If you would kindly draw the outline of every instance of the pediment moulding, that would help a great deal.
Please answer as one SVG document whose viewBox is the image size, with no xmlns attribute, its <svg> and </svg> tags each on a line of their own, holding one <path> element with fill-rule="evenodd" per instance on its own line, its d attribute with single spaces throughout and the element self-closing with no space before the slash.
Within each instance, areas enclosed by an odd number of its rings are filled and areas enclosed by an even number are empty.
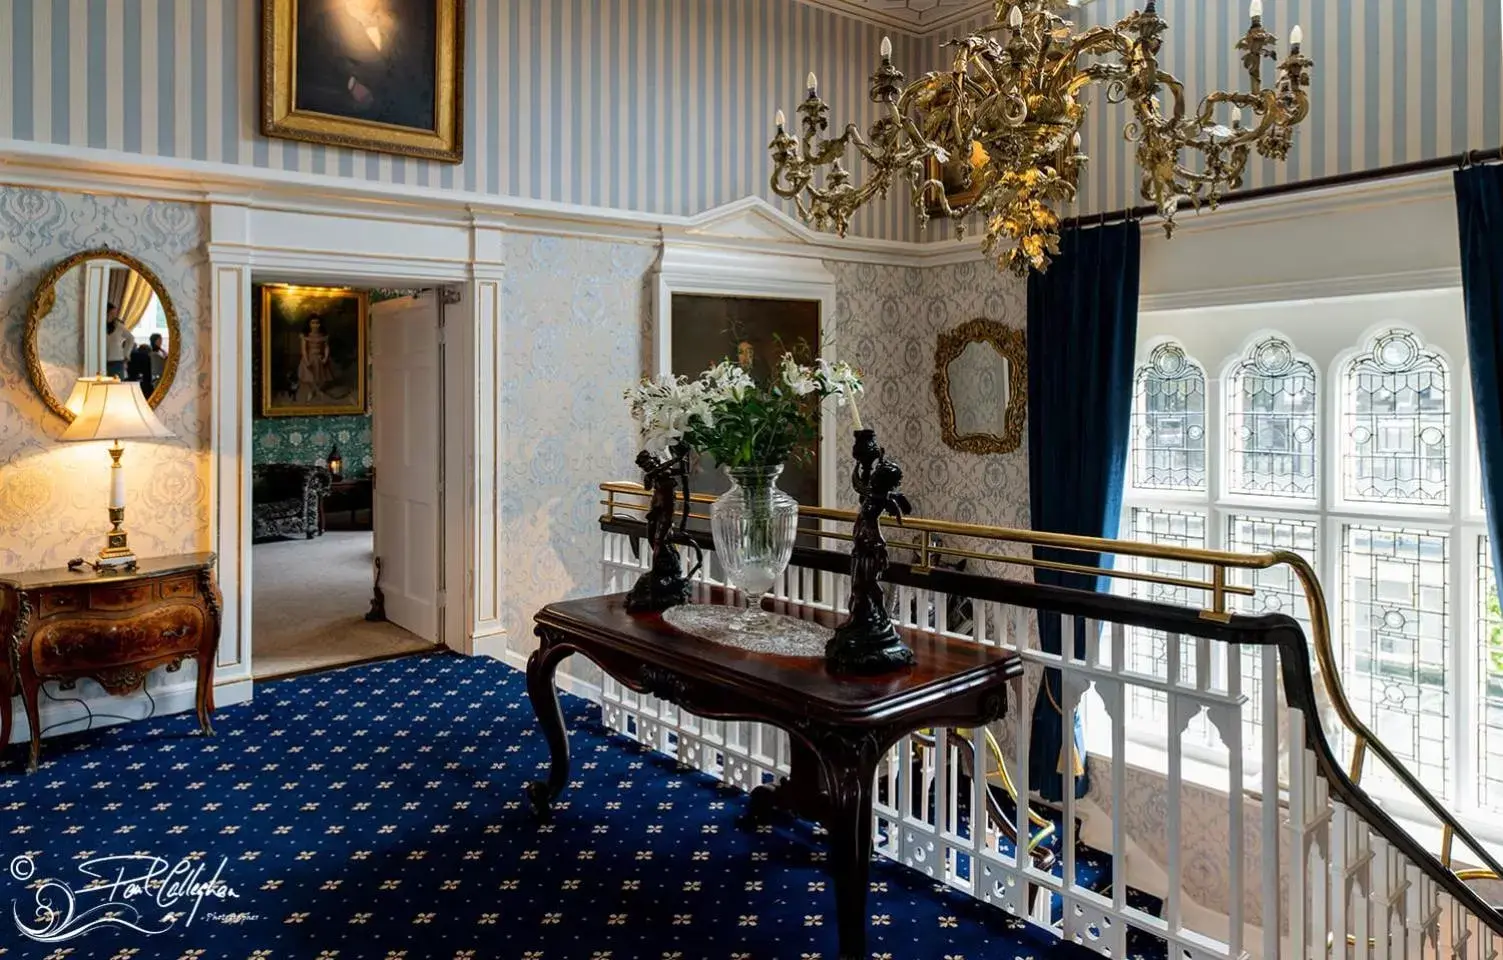
<svg viewBox="0 0 1503 960">
<path fill-rule="evenodd" d="M 994 0 L 802 0 L 807 4 L 838 12 L 868 22 L 897 29 L 914 36 L 923 36 L 943 29 L 978 15 L 990 13 L 994 8 Z"/>
</svg>

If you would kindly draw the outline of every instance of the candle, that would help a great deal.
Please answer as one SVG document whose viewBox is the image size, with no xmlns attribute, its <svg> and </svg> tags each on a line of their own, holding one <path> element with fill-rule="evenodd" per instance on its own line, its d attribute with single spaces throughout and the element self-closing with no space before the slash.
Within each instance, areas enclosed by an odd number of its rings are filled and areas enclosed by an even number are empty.
<svg viewBox="0 0 1503 960">
<path fill-rule="evenodd" d="M 1290 42 L 1292 47 L 1297 48 L 1302 44 L 1304 37 L 1301 25 L 1295 25 L 1291 31 Z"/>
<path fill-rule="evenodd" d="M 123 509 L 125 505 L 125 484 L 123 468 L 117 458 L 111 468 L 111 484 L 110 509 Z"/>
<path fill-rule="evenodd" d="M 854 394 L 848 397 L 853 417 L 853 427 L 855 431 L 862 431 L 863 427 L 855 399 Z"/>
<path fill-rule="evenodd" d="M 1262 0 L 1251 0 L 1249 11 L 1250 18 L 1259 19 L 1263 16 L 1263 5 Z"/>
<path fill-rule="evenodd" d="M 892 52 L 892 44 L 889 37 L 884 36 L 881 41 L 880 48 L 880 55 L 885 60 L 891 58 Z"/>
</svg>

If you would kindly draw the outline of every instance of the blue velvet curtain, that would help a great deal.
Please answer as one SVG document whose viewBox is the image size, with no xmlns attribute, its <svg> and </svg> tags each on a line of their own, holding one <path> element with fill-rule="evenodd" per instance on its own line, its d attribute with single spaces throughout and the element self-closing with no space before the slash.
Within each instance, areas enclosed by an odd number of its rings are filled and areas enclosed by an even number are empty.
<svg viewBox="0 0 1503 960">
<path fill-rule="evenodd" d="M 1136 222 L 1065 232 L 1060 253 L 1046 273 L 1030 275 L 1028 305 L 1028 407 L 1032 527 L 1037 530 L 1079 535 L 1115 537 L 1118 533 L 1131 417 L 1139 290 L 1140 236 Z M 1049 670 L 1034 705 L 1030 751 L 1030 783 L 1045 799 L 1062 800 L 1065 763 L 1075 764 L 1077 797 L 1088 789 L 1083 738 L 1078 718 L 1071 735 L 1075 750 L 1066 751 L 1059 671 Z M 1038 569 L 1036 582 L 1089 590 L 1105 589 L 1104 578 Z M 1040 638 L 1043 650 L 1057 654 L 1064 649 L 1060 616 L 1040 614 Z M 1097 565 L 1099 555 L 1036 547 L 1035 558 Z M 1084 656 L 1084 626 L 1079 623 L 1073 639 L 1077 655 Z"/>
<path fill-rule="evenodd" d="M 1503 538 L 1498 527 L 1503 518 L 1503 390 L 1500 386 L 1500 372 L 1503 368 L 1503 166 L 1483 166 L 1458 171 L 1455 175 L 1469 359 L 1482 466 L 1482 476 L 1495 576 L 1503 579 Z"/>
</svg>

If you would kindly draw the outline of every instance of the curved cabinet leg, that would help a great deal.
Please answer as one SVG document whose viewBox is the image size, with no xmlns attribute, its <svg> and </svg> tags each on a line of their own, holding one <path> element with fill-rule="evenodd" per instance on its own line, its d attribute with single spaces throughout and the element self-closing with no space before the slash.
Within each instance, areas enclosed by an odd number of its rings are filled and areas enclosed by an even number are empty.
<svg viewBox="0 0 1503 960">
<path fill-rule="evenodd" d="M 21 677 L 22 697 L 30 733 L 30 740 L 27 773 L 35 773 L 39 765 L 41 730 L 39 704 L 41 682 L 23 668 Z"/>
<path fill-rule="evenodd" d="M 551 806 L 568 784 L 570 761 L 567 731 L 554 679 L 558 663 L 571 651 L 551 647 L 545 639 L 543 645 L 530 656 L 526 673 L 526 686 L 533 708 L 550 750 L 551 762 L 548 781 L 531 781 L 524 788 L 534 813 L 545 821 L 551 814 Z"/>
<path fill-rule="evenodd" d="M 14 701 L 12 690 L 14 686 L 12 679 L 7 672 L 0 684 L 0 716 L 0 758 L 4 755 L 9 748 L 13 727 Z"/>
</svg>

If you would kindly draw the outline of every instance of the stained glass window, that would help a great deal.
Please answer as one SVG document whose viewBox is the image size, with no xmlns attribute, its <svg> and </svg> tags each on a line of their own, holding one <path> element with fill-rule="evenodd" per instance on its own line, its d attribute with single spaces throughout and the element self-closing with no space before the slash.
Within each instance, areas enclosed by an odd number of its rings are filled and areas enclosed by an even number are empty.
<svg viewBox="0 0 1503 960">
<path fill-rule="evenodd" d="M 1349 523 L 1343 527 L 1342 627 L 1343 677 L 1348 694 L 1359 711 L 1363 711 L 1377 736 L 1440 798 L 1447 797 L 1450 742 L 1447 708 L 1449 591 L 1449 536 L 1436 532 Z"/>
<path fill-rule="evenodd" d="M 1190 548 L 1206 548 L 1206 518 L 1203 514 L 1138 508 L 1131 512 L 1132 538 L 1139 541 Z M 1168 636 L 1165 632 L 1129 627 L 1125 639 L 1127 670 L 1164 680 L 1168 679 Z M 1132 595 L 1144 599 L 1181 606 L 1201 606 L 1204 601 L 1203 593 L 1177 586 L 1129 580 Z M 1167 701 L 1162 693 L 1139 686 L 1129 686 L 1129 717 L 1162 725 L 1167 714 Z M 1133 558 L 1134 571 L 1181 579 L 1204 580 L 1209 573 L 1202 565 L 1156 558 Z M 1194 677 L 1195 641 L 1181 637 L 1179 680 L 1186 681 Z"/>
<path fill-rule="evenodd" d="M 1449 504 L 1448 461 L 1451 417 L 1448 375 L 1444 361 L 1407 330 L 1391 329 L 1374 337 L 1367 351 L 1357 356 L 1346 366 L 1341 397 L 1343 412 L 1343 490 L 1347 500 L 1442 505 Z"/>
<path fill-rule="evenodd" d="M 1133 484 L 1143 490 L 1206 490 L 1206 380 L 1204 372 L 1176 343 L 1163 343 L 1153 350 L 1148 361 L 1138 372 L 1136 383 L 1132 448 Z"/>
<path fill-rule="evenodd" d="M 1316 372 L 1309 362 L 1297 356 L 1291 343 L 1275 335 L 1256 343 L 1230 373 L 1228 393 L 1227 478 L 1230 491 L 1239 494 L 1312 500 L 1316 493 L 1317 420 L 1319 405 Z"/>
<path fill-rule="evenodd" d="M 1479 748 L 1478 805 L 1487 809 L 1503 812 L 1503 612 L 1500 608 L 1488 536 L 1478 537 L 1477 571 L 1477 644 L 1479 656 Z"/>
<path fill-rule="evenodd" d="M 1230 515 L 1227 521 L 1226 549 L 1241 553 L 1257 553 L 1273 551 L 1290 551 L 1298 554 L 1313 564 L 1317 562 L 1317 543 L 1318 527 L 1315 522 L 1297 519 L 1243 515 Z M 1267 614 L 1285 614 L 1299 621 L 1308 639 L 1311 635 L 1308 605 L 1301 585 L 1289 566 L 1282 565 L 1264 570 L 1234 570 L 1233 583 L 1254 588 L 1256 593 L 1253 597 L 1233 596 L 1232 606 L 1235 611 L 1254 615 Z M 1249 743 L 1254 742 L 1251 728 L 1261 721 L 1262 710 L 1261 687 L 1261 657 L 1256 650 L 1244 650 L 1242 657 L 1243 692 L 1249 699 L 1244 711 Z"/>
</svg>

